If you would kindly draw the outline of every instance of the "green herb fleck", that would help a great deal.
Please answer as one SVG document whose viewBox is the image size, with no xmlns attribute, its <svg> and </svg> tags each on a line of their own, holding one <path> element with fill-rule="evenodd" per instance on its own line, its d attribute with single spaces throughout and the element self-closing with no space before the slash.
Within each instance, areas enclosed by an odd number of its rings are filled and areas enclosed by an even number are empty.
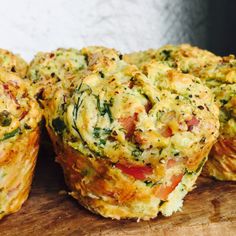
<svg viewBox="0 0 236 236">
<path fill-rule="evenodd" d="M 103 130 L 104 134 L 109 135 L 111 134 L 112 130 L 108 128 L 104 128 Z"/>
<path fill-rule="evenodd" d="M 99 138 L 100 136 L 101 128 L 97 127 L 95 127 L 93 132 L 93 136 L 96 138 Z"/>
<path fill-rule="evenodd" d="M 12 118 L 10 116 L 11 114 L 6 110 L 2 110 L 4 111 L 0 112 L 0 124 L 2 127 L 6 127 L 10 125 L 12 121 Z"/>
<path fill-rule="evenodd" d="M 66 126 L 63 120 L 62 121 L 60 117 L 58 117 L 52 120 L 52 125 L 56 133 L 58 133 L 60 135 L 62 134 L 66 127 Z"/>
<path fill-rule="evenodd" d="M 75 91 L 81 96 L 78 96 L 77 100 L 75 104 L 72 112 L 73 118 L 73 124 L 72 128 L 77 132 L 82 142 L 85 143 L 79 130 L 76 123 L 78 116 L 80 107 L 82 106 L 83 102 L 83 101 L 82 97 L 83 93 L 88 92 L 86 93 L 91 94 L 92 92 L 91 88 L 87 85 L 84 85 L 83 87 L 83 81 L 82 81 L 79 86 L 78 86 Z"/>
<path fill-rule="evenodd" d="M 220 101 L 223 105 L 227 104 L 228 101 L 224 99 L 221 99 Z"/>
<path fill-rule="evenodd" d="M 171 57 L 171 52 L 173 51 L 169 50 L 166 50 L 166 49 L 162 51 L 160 52 L 162 53 L 160 53 L 163 58 L 164 61 L 166 61 L 170 59 Z"/>
<path fill-rule="evenodd" d="M 132 156 L 137 157 L 141 156 L 143 152 L 143 151 L 138 148 L 134 149 L 132 152 Z"/>
<path fill-rule="evenodd" d="M 189 175 L 190 175 L 198 173 L 202 168 L 205 163 L 207 159 L 207 157 L 204 157 L 203 159 L 195 171 L 188 171 L 186 168 L 185 173 Z"/>
<path fill-rule="evenodd" d="M 112 105 L 112 98 L 109 102 L 105 100 L 103 104 L 103 107 L 102 105 L 100 101 L 100 100 L 99 96 L 97 96 L 95 95 L 97 102 L 97 108 L 101 115 L 102 116 L 104 116 L 106 113 L 108 116 L 111 124 L 113 121 L 113 119 L 110 108 Z"/>
<path fill-rule="evenodd" d="M 3 141 L 13 137 L 20 133 L 20 128 L 19 127 L 17 128 L 11 132 L 4 134 L 3 138 L 0 139 L 0 141 Z"/>
<path fill-rule="evenodd" d="M 156 117 L 157 121 L 161 120 L 162 117 L 164 113 L 163 111 L 159 111 L 156 113 Z"/>
<path fill-rule="evenodd" d="M 144 183 L 147 185 L 145 186 L 151 187 L 155 185 L 155 183 L 153 183 L 153 182 L 149 180 L 145 180 Z"/>
<path fill-rule="evenodd" d="M 106 142 L 106 140 L 102 139 L 99 140 L 99 145 L 102 146 L 100 145 L 105 146 Z"/>
<path fill-rule="evenodd" d="M 207 157 L 204 157 L 203 159 L 196 170 L 196 173 L 198 173 L 202 168 L 206 161 Z"/>
<path fill-rule="evenodd" d="M 112 130 L 108 128 L 103 128 L 103 129 L 99 127 L 95 127 L 93 133 L 94 138 L 99 138 L 104 135 L 106 135 L 106 136 L 111 134 Z"/>
</svg>

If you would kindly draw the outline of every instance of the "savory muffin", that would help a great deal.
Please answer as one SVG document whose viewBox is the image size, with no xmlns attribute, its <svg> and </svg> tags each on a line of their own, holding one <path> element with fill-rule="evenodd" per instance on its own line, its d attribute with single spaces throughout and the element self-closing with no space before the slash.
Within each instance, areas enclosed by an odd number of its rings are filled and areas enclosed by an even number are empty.
<svg viewBox="0 0 236 236">
<path fill-rule="evenodd" d="M 8 72 L 1 68 L 0 69 L 0 95 L 1 93 L 0 101 L 1 105 L 0 110 L 0 191 L 0 219 L 6 215 L 18 211 L 28 196 L 31 184 L 36 158 L 39 146 L 39 130 L 38 123 L 41 117 L 39 108 L 37 102 L 30 98 L 28 92 L 28 85 L 23 80 L 13 73 Z"/>
<path fill-rule="evenodd" d="M 210 154 L 209 159 L 203 172 L 220 180 L 236 180 L 236 131 L 235 127 L 236 123 L 235 109 L 236 101 L 235 83 L 236 81 L 236 58 L 232 55 L 225 57 L 219 57 L 208 51 L 204 50 L 185 44 L 177 46 L 170 45 L 165 46 L 157 50 L 151 49 L 146 51 L 129 54 L 124 56 L 124 58 L 127 62 L 135 64 L 140 67 L 145 63 L 152 61 L 159 61 L 183 73 L 192 74 L 198 77 L 210 88 L 211 88 L 215 96 L 216 103 L 220 109 L 220 135 L 218 141 L 214 146 Z"/>
<path fill-rule="evenodd" d="M 206 164 L 204 171 L 204 173 L 212 176 L 220 180 L 229 180 L 236 181 L 236 84 L 224 84 L 212 88 L 213 93 L 214 92 L 217 104 L 220 109 L 220 135 L 217 142 L 213 147 L 210 153 L 209 160 Z"/>
<path fill-rule="evenodd" d="M 134 218 L 147 220 L 156 217 L 159 211 L 167 217 L 181 208 L 184 196 L 191 190 L 207 158 L 208 153 L 217 138 L 219 125 L 218 118 L 218 109 L 215 105 L 211 91 L 192 75 L 185 75 L 161 63 L 149 63 L 143 67 L 143 72 L 136 67 L 125 62 L 117 51 L 101 47 L 89 47 L 81 50 L 80 54 L 85 58 L 86 66 L 71 79 L 67 79 L 62 76 L 63 84 L 55 84 L 53 95 L 44 97 L 44 112 L 47 128 L 54 145 L 57 156 L 57 160 L 62 166 L 67 184 L 71 190 L 70 194 L 88 209 L 103 216 L 117 219 L 126 218 Z M 42 78 L 45 72 L 38 69 L 37 78 Z M 55 71 L 50 72 L 56 74 L 61 71 L 61 67 L 55 67 Z"/>
<path fill-rule="evenodd" d="M 31 91 L 40 103 L 46 98 L 51 97 L 53 94 L 54 89 L 58 86 L 63 86 L 67 84 L 67 81 L 71 81 L 74 77 L 78 75 L 80 71 L 87 67 L 87 63 L 86 62 L 87 58 L 81 54 L 80 50 L 72 49 L 66 49 L 60 48 L 56 50 L 49 53 L 38 52 L 34 59 L 30 64 L 29 69 L 27 73 L 27 78 L 29 78 L 32 87 Z"/>
<path fill-rule="evenodd" d="M 26 62 L 18 55 L 13 54 L 13 53 L 4 49 L 0 49 L 0 67 L 9 72 L 16 73 L 19 77 L 24 78 L 26 74 L 28 66 Z"/>
</svg>

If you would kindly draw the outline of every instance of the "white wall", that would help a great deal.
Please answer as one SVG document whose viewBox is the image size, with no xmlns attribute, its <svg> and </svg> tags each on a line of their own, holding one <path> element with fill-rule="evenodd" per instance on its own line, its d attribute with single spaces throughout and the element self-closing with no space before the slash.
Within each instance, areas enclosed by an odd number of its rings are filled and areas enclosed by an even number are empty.
<svg viewBox="0 0 236 236">
<path fill-rule="evenodd" d="M 79 48 L 89 45 L 102 45 L 110 47 L 114 47 L 124 52 L 144 49 L 152 47 L 158 47 L 164 44 L 169 43 L 190 42 L 197 43 L 200 41 L 204 43 L 205 28 L 199 24 L 203 19 L 198 16 L 206 11 L 203 1 L 195 0 L 99 0 L 0 0 L 0 47 L 8 49 L 21 54 L 25 59 L 30 60 L 37 51 L 53 50 L 59 47 L 74 47 Z M 195 7 L 191 7 L 194 1 Z"/>
</svg>

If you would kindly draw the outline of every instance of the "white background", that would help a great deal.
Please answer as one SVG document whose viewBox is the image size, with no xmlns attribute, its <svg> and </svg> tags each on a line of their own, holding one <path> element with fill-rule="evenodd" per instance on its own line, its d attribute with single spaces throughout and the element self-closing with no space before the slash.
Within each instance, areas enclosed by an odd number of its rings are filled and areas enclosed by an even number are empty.
<svg viewBox="0 0 236 236">
<path fill-rule="evenodd" d="M 16 53 L 20 53 L 25 59 L 29 61 L 37 51 L 46 51 L 55 49 L 59 47 L 72 47 L 79 48 L 90 45 L 102 45 L 110 47 L 114 47 L 123 52 L 146 49 L 152 47 L 158 47 L 164 44 L 169 43 L 191 42 L 196 44 L 200 42 L 204 46 L 205 29 L 200 24 L 204 19 L 198 17 L 206 10 L 202 1 L 196 0 L 192 1 L 188 0 L 46 0 L 0 0 L 0 47 L 11 50 Z M 191 6 L 194 1 L 195 7 Z"/>
</svg>

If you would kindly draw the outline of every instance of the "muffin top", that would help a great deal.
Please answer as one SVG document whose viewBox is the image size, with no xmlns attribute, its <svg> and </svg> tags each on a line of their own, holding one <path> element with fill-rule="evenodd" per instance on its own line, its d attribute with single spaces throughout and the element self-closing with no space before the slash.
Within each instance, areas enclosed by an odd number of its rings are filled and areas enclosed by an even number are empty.
<svg viewBox="0 0 236 236">
<path fill-rule="evenodd" d="M 54 97 L 46 99 L 45 114 L 48 126 L 69 145 L 89 158 L 106 159 L 112 164 L 119 165 L 121 169 L 128 165 L 145 167 L 138 178 L 140 178 L 146 173 L 152 174 L 150 178 L 160 178 L 164 173 L 166 166 L 173 162 L 179 167 L 177 171 L 184 171 L 187 167 L 188 171 L 196 171 L 200 162 L 198 152 L 214 142 L 218 135 L 218 109 L 214 103 L 211 91 L 192 75 L 186 75 L 179 72 L 162 63 L 152 62 L 145 64 L 142 70 L 125 62 L 117 51 L 101 47 L 89 47 L 81 50 L 82 55 L 86 55 L 88 68 L 68 83 L 67 87 L 59 87 L 55 90 Z"/>
<path fill-rule="evenodd" d="M 9 72 L 16 73 L 19 77 L 24 78 L 26 74 L 28 66 L 26 62 L 18 55 L 16 55 L 12 53 L 9 51 L 2 49 L 0 49 L 0 67 L 5 69 L 5 70 Z"/>
<path fill-rule="evenodd" d="M 36 55 L 34 59 L 30 64 L 28 72 L 27 77 L 30 81 L 32 89 L 33 95 L 37 97 L 38 99 L 43 100 L 48 97 L 52 96 L 54 89 L 58 86 L 66 86 L 68 82 L 78 75 L 80 71 L 87 67 L 87 58 L 83 55 L 82 55 L 80 51 L 76 49 L 66 49 L 60 48 L 54 51 L 46 53 L 41 52 Z"/>
<path fill-rule="evenodd" d="M 28 85 L 20 78 L 13 73 L 7 72 L 1 68 L 0 71 L 0 95 L 1 93 L 0 102 L 1 106 L 0 111 L 0 145 L 5 145 L 6 142 L 11 142 L 15 140 L 20 134 L 24 133 L 36 128 L 41 118 L 38 105 L 36 101 L 29 97 L 28 90 Z"/>
<path fill-rule="evenodd" d="M 224 83 L 231 84 L 236 82 L 236 61 L 234 56 L 232 55 L 225 57 L 216 56 L 216 55 L 206 50 L 201 49 L 197 47 L 194 47 L 188 44 L 182 44 L 177 46 L 173 45 L 168 45 L 164 46 L 159 49 L 150 49 L 146 51 L 133 53 L 125 55 L 124 58 L 127 62 L 135 64 L 139 66 L 148 61 L 161 61 L 173 68 L 175 68 L 180 71 L 184 73 L 189 73 L 194 75 L 200 78 L 206 82 L 209 87 L 217 85 Z"/>
<path fill-rule="evenodd" d="M 191 74 L 199 78 L 210 88 L 211 88 L 215 96 L 216 103 L 220 109 L 220 121 L 221 125 L 220 132 L 223 136 L 235 137 L 236 133 L 235 124 L 235 104 L 236 99 L 235 95 L 236 69 L 236 58 L 232 55 L 225 57 L 219 57 L 208 51 L 186 44 L 176 46 L 172 45 L 168 45 L 156 50 L 152 49 L 146 51 L 128 54 L 124 57 L 126 61 L 133 63 L 140 67 L 144 63 L 151 61 L 158 61 L 168 65 L 183 73 Z"/>
</svg>

